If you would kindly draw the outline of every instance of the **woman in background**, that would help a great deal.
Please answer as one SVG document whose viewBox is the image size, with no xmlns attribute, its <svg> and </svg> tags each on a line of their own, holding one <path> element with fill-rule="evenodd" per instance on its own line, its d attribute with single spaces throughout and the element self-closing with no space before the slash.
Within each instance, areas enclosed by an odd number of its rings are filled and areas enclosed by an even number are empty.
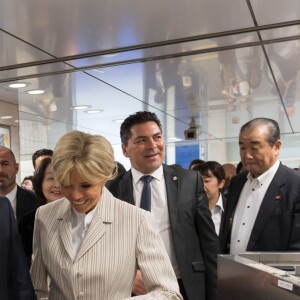
<svg viewBox="0 0 300 300">
<path fill-rule="evenodd" d="M 222 192 L 225 182 L 225 172 L 221 164 L 215 161 L 207 161 L 202 164 L 198 165 L 194 170 L 199 171 L 202 176 L 203 181 L 205 190 L 208 198 L 209 206 L 210 211 L 211 209 L 213 223 L 214 222 L 216 232 L 220 237 L 222 218 L 224 212 L 225 204 L 225 200 L 222 194 Z"/>
<path fill-rule="evenodd" d="M 36 214 L 33 247 L 33 261 L 31 271 L 32 280 L 38 299 L 46 298 L 50 300 L 74 300 L 79 298 L 83 300 L 99 299 L 118 300 L 131 298 L 132 288 L 137 269 L 141 271 L 148 294 L 136 297 L 133 299 L 182 300 L 176 278 L 167 253 L 161 239 L 152 228 L 150 213 L 135 206 L 131 205 L 112 196 L 105 186 L 106 182 L 114 177 L 113 173 L 115 166 L 112 146 L 104 137 L 97 135 L 92 135 L 78 131 L 73 131 L 63 136 L 57 143 L 52 160 L 55 176 L 61 185 L 61 192 L 66 197 L 50 203 L 39 208 Z M 50 281 L 50 286 L 47 282 L 48 277 Z"/>
<path fill-rule="evenodd" d="M 53 168 L 51 164 L 51 158 L 44 158 L 40 163 L 39 167 L 37 169 L 34 174 L 33 180 L 33 184 L 34 190 L 38 198 L 42 199 L 43 200 L 47 203 L 54 201 L 63 197 L 61 191 L 61 187 L 59 183 L 55 178 Z"/>
</svg>

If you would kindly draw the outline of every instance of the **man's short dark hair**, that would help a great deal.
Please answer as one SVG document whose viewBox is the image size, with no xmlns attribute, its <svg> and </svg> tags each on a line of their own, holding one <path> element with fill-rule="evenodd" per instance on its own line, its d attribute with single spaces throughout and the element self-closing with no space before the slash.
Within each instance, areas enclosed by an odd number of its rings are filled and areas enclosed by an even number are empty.
<svg viewBox="0 0 300 300">
<path fill-rule="evenodd" d="M 205 161 L 201 159 L 193 159 L 190 163 L 188 169 L 189 169 L 191 170 L 193 166 L 194 165 L 195 165 L 194 167 L 198 166 L 199 165 L 204 163 Z"/>
<path fill-rule="evenodd" d="M 276 142 L 276 141 L 280 139 L 280 129 L 278 124 L 275 120 L 266 118 L 256 118 L 252 120 L 243 125 L 240 130 L 240 133 L 244 132 L 245 130 L 252 129 L 260 125 L 264 125 L 267 126 L 269 134 L 268 135 L 267 140 L 271 147 L 273 147 Z"/>
<path fill-rule="evenodd" d="M 40 149 L 36 151 L 32 156 L 32 162 L 35 169 L 36 165 L 36 162 L 35 162 L 38 157 L 43 156 L 47 156 L 52 157 L 53 155 L 53 150 L 49 149 Z"/>
<path fill-rule="evenodd" d="M 32 181 L 33 180 L 33 176 L 31 174 L 30 176 L 26 176 L 24 177 L 22 182 L 26 181 L 24 180 L 28 180 Z"/>
<path fill-rule="evenodd" d="M 140 124 L 148 122 L 155 122 L 158 126 L 162 133 L 162 128 L 161 123 L 156 114 L 152 112 L 146 111 L 139 111 L 129 116 L 125 119 L 121 125 L 120 132 L 121 142 L 125 145 L 127 146 L 129 138 L 131 137 L 131 127 L 137 124 Z"/>
<path fill-rule="evenodd" d="M 16 159 L 14 154 L 12 150 L 4 146 L 0 146 L 0 151 L 5 151 L 9 153 L 12 157 L 14 162 L 16 162 Z"/>
</svg>

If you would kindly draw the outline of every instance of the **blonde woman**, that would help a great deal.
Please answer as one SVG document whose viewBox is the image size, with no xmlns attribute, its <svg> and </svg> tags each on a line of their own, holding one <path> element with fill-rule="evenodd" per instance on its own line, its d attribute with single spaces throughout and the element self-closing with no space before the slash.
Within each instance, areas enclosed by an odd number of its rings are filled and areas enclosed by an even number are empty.
<svg viewBox="0 0 300 300">
<path fill-rule="evenodd" d="M 117 199 L 106 189 L 105 183 L 114 177 L 113 172 L 115 166 L 112 147 L 108 141 L 102 136 L 88 134 L 78 131 L 73 131 L 63 136 L 58 142 L 54 152 L 52 163 L 55 175 L 61 186 L 61 191 L 65 198 L 53 202 L 41 207 L 36 214 L 33 248 L 33 261 L 31 273 L 33 283 L 38 299 L 45 298 L 59 300 L 71 300 L 75 299 L 90 300 L 108 300 L 127 299 L 131 298 L 132 287 L 137 269 L 140 269 L 145 282 L 148 294 L 133 299 L 182 299 L 179 293 L 178 284 L 168 257 L 161 240 L 152 229 L 149 213 Z M 48 291 L 47 276 L 51 280 Z"/>
</svg>

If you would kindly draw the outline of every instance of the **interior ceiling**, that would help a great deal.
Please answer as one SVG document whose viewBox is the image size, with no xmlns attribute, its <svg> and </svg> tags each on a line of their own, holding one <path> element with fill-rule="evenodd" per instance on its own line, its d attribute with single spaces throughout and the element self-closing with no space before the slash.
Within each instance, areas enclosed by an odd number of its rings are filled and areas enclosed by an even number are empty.
<svg viewBox="0 0 300 300">
<path fill-rule="evenodd" d="M 60 134 L 67 130 L 76 129 L 104 135 L 114 144 L 119 144 L 119 124 L 114 120 L 121 120 L 137 110 L 151 110 L 158 114 L 165 128 L 166 142 L 173 143 L 173 138 L 184 139 L 184 130 L 188 128 L 193 116 L 203 129 L 199 140 L 230 140 L 237 137 L 238 129 L 243 123 L 257 116 L 270 116 L 278 121 L 284 134 L 295 134 L 300 132 L 299 78 L 300 58 L 300 0 L 187 0 L 183 1 L 107 0 L 28 0 L 24 1 L 0 0 L 0 101 L 19 104 L 19 123 L 22 131 L 22 124 L 33 131 L 22 141 L 26 144 L 53 147 Z M 101 113 L 91 114 L 70 108 L 82 104 L 89 105 L 89 109 L 100 109 Z M 26 82 L 29 86 L 19 89 L 12 89 L 7 86 L 14 82 Z M 46 91 L 43 95 L 28 95 L 27 90 L 42 89 Z M 38 133 L 33 132 L 42 126 L 47 129 Z M 15 124 L 13 119 L 5 121 Z"/>
</svg>

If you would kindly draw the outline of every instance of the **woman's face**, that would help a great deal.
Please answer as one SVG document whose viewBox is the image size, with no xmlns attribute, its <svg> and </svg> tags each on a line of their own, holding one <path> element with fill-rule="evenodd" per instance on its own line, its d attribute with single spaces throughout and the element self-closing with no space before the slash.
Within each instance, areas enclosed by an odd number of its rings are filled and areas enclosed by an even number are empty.
<svg viewBox="0 0 300 300">
<path fill-rule="evenodd" d="M 42 185 L 42 191 L 48 203 L 56 200 L 62 198 L 63 196 L 61 192 L 61 187 L 58 181 L 55 179 L 53 169 L 51 165 L 52 164 L 49 164 L 46 169 L 44 179 Z"/>
<path fill-rule="evenodd" d="M 222 189 L 224 185 L 225 181 L 223 179 L 219 184 L 217 177 L 214 176 L 210 170 L 208 172 L 208 176 L 202 176 L 204 183 L 204 187 L 209 201 L 218 201 L 216 200 L 220 197 L 219 196 L 220 189 Z"/>
<path fill-rule="evenodd" d="M 70 174 L 70 186 L 62 186 L 62 192 L 65 197 L 69 200 L 72 206 L 77 212 L 82 213 L 87 213 L 91 211 L 95 208 L 97 204 L 100 200 L 103 184 L 102 183 L 94 184 L 89 183 L 83 180 L 76 169 L 73 169 Z"/>
</svg>

